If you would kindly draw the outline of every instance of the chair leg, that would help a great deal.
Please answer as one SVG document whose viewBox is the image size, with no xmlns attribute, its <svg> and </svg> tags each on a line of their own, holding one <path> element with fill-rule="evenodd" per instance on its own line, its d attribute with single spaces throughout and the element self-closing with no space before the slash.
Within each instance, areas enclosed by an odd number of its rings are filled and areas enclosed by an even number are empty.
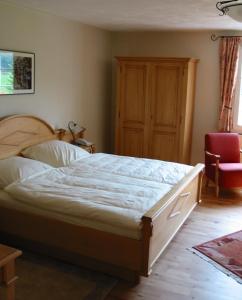
<svg viewBox="0 0 242 300">
<path fill-rule="evenodd" d="M 218 169 L 216 169 L 215 178 L 216 192 L 216 196 L 218 199 L 219 195 L 219 174 Z"/>
<path fill-rule="evenodd" d="M 216 185 L 216 196 L 218 199 L 219 195 L 219 187 L 217 183 Z"/>
<path fill-rule="evenodd" d="M 208 188 L 209 186 L 209 179 L 210 178 L 206 177 L 205 187 Z"/>
</svg>

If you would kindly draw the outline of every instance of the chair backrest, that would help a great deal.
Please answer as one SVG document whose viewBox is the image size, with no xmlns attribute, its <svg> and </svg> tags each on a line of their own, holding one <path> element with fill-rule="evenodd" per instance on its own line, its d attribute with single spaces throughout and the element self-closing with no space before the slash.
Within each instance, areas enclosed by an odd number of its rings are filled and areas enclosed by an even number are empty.
<svg viewBox="0 0 242 300">
<path fill-rule="evenodd" d="M 222 163 L 239 163 L 240 161 L 240 144 L 239 135 L 236 133 L 209 133 L 205 135 L 205 151 L 208 151 L 214 154 L 217 154 L 221 156 L 220 161 Z M 205 164 L 210 164 L 215 162 L 215 161 L 206 155 L 205 156 Z"/>
</svg>

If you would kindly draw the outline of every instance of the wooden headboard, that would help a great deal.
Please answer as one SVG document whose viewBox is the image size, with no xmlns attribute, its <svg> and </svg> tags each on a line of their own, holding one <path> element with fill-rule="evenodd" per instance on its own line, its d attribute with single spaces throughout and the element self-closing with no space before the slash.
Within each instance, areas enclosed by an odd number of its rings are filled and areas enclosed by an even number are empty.
<svg viewBox="0 0 242 300">
<path fill-rule="evenodd" d="M 18 155 L 23 149 L 29 146 L 33 145 L 49 140 L 54 139 L 58 139 L 58 133 L 46 122 L 37 117 L 29 115 L 13 115 L 1 118 L 0 119 L 0 159 L 6 158 L 14 155 Z"/>
</svg>

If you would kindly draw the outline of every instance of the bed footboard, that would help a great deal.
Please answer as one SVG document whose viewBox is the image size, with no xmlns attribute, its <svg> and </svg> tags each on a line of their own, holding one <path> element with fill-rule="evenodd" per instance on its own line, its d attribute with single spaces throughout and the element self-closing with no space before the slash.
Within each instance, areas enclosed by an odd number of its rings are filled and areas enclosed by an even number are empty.
<svg viewBox="0 0 242 300">
<path fill-rule="evenodd" d="M 152 267 L 158 258 L 182 225 L 200 200 L 202 178 L 204 165 L 198 164 L 190 173 L 185 176 L 183 180 L 176 185 L 169 193 L 151 208 L 142 218 L 143 261 L 142 275 L 147 276 L 152 272 Z"/>
<path fill-rule="evenodd" d="M 203 165 L 198 165 L 164 197 L 147 212 L 142 218 L 142 238 L 138 240 L 64 222 L 46 217 L 1 207 L 0 212 L 0 233 L 1 238 L 9 238 L 17 247 L 25 246 L 30 249 L 85 266 L 119 277 L 134 281 L 136 281 L 139 275 L 148 276 L 151 272 L 152 266 L 189 215 L 200 199 L 200 193 Z"/>
</svg>

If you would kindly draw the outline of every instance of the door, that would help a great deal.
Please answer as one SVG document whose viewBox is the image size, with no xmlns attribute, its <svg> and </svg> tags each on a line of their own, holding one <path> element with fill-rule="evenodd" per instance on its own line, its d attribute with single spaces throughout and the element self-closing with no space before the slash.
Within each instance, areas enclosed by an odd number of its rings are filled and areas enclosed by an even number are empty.
<svg viewBox="0 0 242 300">
<path fill-rule="evenodd" d="M 147 151 L 147 147 L 146 137 L 148 133 L 145 125 L 147 116 L 147 103 L 148 81 L 148 65 L 144 62 L 133 62 L 129 61 L 120 63 L 119 77 L 118 80 L 120 85 L 118 88 L 119 95 L 118 108 L 118 125 L 116 147 L 116 153 L 120 155 L 143 157 Z"/>
<path fill-rule="evenodd" d="M 171 161 L 179 161 L 179 127 L 181 120 L 180 106 L 182 91 L 182 83 L 183 67 L 181 63 L 176 63 L 163 62 L 159 63 L 153 63 L 151 69 L 151 93 L 150 110 L 149 141 L 149 158 Z"/>
</svg>

